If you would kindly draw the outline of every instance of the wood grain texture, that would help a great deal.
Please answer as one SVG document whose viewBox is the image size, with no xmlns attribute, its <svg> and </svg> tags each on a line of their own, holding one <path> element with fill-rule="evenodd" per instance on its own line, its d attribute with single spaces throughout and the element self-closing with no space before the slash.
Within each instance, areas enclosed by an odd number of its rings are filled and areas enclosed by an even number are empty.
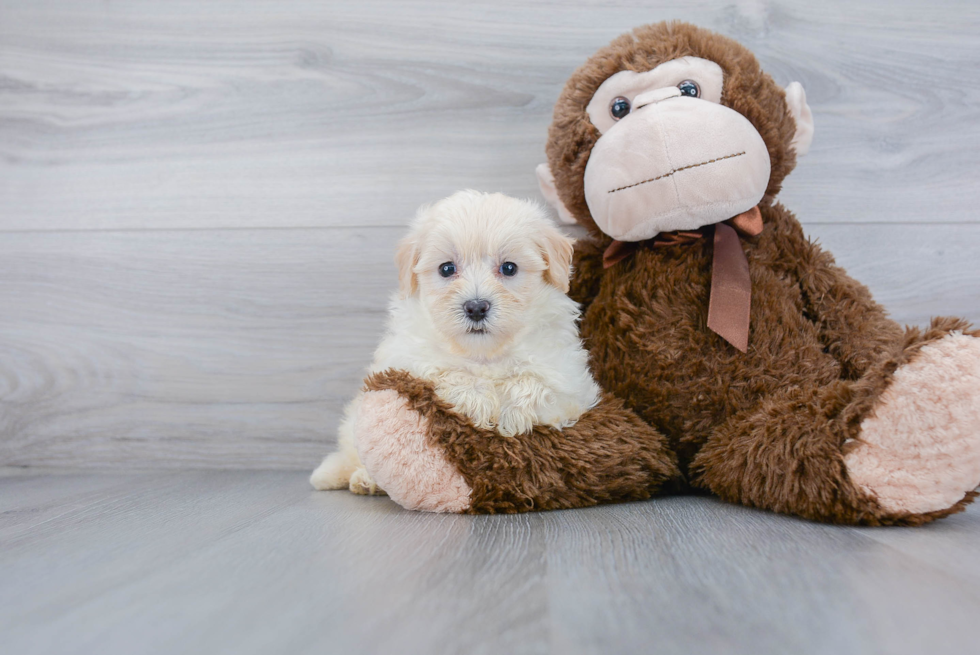
<svg viewBox="0 0 980 655">
<path fill-rule="evenodd" d="M 107 463 L 266 468 L 308 468 L 326 451 L 344 401 L 355 394 L 383 329 L 387 299 L 396 276 L 387 254 L 394 248 L 395 229 L 360 230 L 152 231 L 6 235 L 0 242 L 0 302 L 17 321 L 7 321 L 0 345 L 0 461 L 8 464 L 99 465 Z"/>
<path fill-rule="evenodd" d="M 403 511 L 386 498 L 355 497 L 345 492 L 311 492 L 299 472 L 159 472 L 152 474 L 0 475 L 0 496 L 8 504 L 0 519 L 0 651 L 22 655 L 89 653 L 390 653 L 594 653 L 633 652 L 777 655 L 973 652 L 980 631 L 974 619 L 980 605 L 972 564 L 960 556 L 974 549 L 980 518 L 977 508 L 922 529 L 857 529 L 818 525 L 693 496 L 581 510 L 513 516 L 446 516 Z"/>
<path fill-rule="evenodd" d="M 0 4 L 0 230 L 402 225 L 417 205 L 467 187 L 537 196 L 533 167 L 540 162 L 553 104 L 565 80 L 593 51 L 634 26 L 669 18 L 685 19 L 737 38 L 754 50 L 779 83 L 803 82 L 818 128 L 813 150 L 787 184 L 784 199 L 808 222 L 974 222 L 979 201 L 980 141 L 980 5 L 972 1 L 852 2 L 679 1 L 671 2 L 403 2 L 375 0 L 355 2 L 129 2 L 114 6 L 94 2 L 7 0 Z"/>
<path fill-rule="evenodd" d="M 390 254 L 416 206 L 466 186 L 538 197 L 532 168 L 540 162 L 553 103 L 568 75 L 598 47 L 635 25 L 668 18 L 686 19 L 735 37 L 753 49 L 778 82 L 802 81 L 818 123 L 814 148 L 788 180 L 781 198 L 856 277 L 866 282 L 900 322 L 922 324 L 933 314 L 955 314 L 980 322 L 979 222 L 980 6 L 972 2 L 627 2 L 271 2 L 126 2 L 0 0 L 0 465 L 310 468 L 330 445 L 339 410 L 354 391 L 382 329 L 386 297 L 395 283 Z"/>
</svg>

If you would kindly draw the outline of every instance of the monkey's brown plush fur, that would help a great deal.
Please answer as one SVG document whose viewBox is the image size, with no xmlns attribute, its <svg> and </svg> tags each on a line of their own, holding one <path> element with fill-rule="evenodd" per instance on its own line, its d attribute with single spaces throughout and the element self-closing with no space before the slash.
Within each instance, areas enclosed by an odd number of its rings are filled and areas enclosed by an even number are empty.
<svg viewBox="0 0 980 655">
<path fill-rule="evenodd" d="M 663 23 L 637 29 L 602 49 L 571 77 L 557 103 L 546 150 L 560 200 L 593 237 L 577 245 L 571 295 L 583 306 L 582 335 L 591 354 L 594 376 L 610 396 L 563 433 L 541 428 L 510 440 L 476 429 L 435 397 L 432 388 L 401 373 L 373 377 L 367 390 L 395 389 L 429 427 L 428 446 L 454 465 L 471 489 L 470 512 L 507 512 L 571 507 L 642 498 L 688 485 L 709 491 L 729 501 L 823 521 L 853 524 L 918 524 L 962 510 L 972 500 L 977 480 L 957 491 L 955 501 L 923 511 L 908 511 L 892 500 L 888 509 L 871 487 L 856 485 L 845 458 L 852 450 L 866 446 L 862 427 L 888 404 L 905 403 L 886 394 L 898 371 L 914 362 L 924 347 L 979 334 L 960 319 L 935 319 L 928 330 L 901 329 L 856 281 L 805 236 L 795 217 L 773 199 L 796 160 L 790 145 L 796 127 L 781 90 L 760 68 L 753 55 L 736 42 L 690 25 Z M 660 249 L 642 242 L 632 256 L 605 270 L 601 258 L 612 239 L 601 232 L 591 217 L 582 186 L 590 151 L 600 136 L 584 110 L 600 84 L 619 70 L 648 71 L 664 61 L 692 55 L 717 62 L 725 72 L 722 103 L 749 119 L 768 145 L 772 171 L 760 208 L 765 228 L 758 237 L 742 239 L 753 287 L 748 353 L 741 353 L 706 327 L 711 275 L 713 225 L 702 229 L 707 238 Z M 980 437 L 975 431 L 948 451 L 900 452 L 914 475 L 924 457 L 948 457 L 951 471 L 960 465 L 955 454 L 965 452 L 976 461 Z M 962 356 L 975 357 L 979 351 L 968 338 Z M 357 435 L 369 441 L 385 435 Z"/>
</svg>

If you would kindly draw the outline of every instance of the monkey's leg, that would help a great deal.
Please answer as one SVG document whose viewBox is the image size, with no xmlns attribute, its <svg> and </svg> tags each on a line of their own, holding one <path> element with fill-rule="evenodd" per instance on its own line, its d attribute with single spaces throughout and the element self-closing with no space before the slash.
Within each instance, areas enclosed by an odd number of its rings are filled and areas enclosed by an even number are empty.
<svg viewBox="0 0 980 655">
<path fill-rule="evenodd" d="M 907 330 L 903 352 L 875 376 L 865 376 L 862 382 L 871 386 L 887 385 L 862 423 L 859 438 L 845 446 L 845 463 L 850 477 L 860 489 L 876 497 L 878 503 L 889 513 L 929 514 L 944 513 L 971 500 L 980 481 L 980 339 L 963 320 L 933 319 L 931 328 L 922 334 L 916 329 Z"/>
<path fill-rule="evenodd" d="M 961 510 L 972 500 L 980 480 L 980 340 L 962 332 L 962 322 L 938 319 L 925 334 L 910 329 L 897 355 L 880 360 L 859 380 L 838 382 L 822 388 L 793 388 L 765 400 L 756 408 L 730 418 L 697 454 L 692 470 L 696 482 L 727 500 L 817 520 L 855 524 L 920 524 Z"/>
<path fill-rule="evenodd" d="M 530 433 L 505 438 L 493 431 L 478 429 L 437 398 L 431 385 L 401 372 L 388 372 L 369 377 L 361 414 L 355 428 L 358 451 L 370 475 L 402 507 L 430 511 L 483 513 L 515 512 L 589 506 L 607 502 L 649 498 L 680 478 L 675 456 L 665 438 L 610 396 L 563 431 L 538 426 Z"/>
</svg>

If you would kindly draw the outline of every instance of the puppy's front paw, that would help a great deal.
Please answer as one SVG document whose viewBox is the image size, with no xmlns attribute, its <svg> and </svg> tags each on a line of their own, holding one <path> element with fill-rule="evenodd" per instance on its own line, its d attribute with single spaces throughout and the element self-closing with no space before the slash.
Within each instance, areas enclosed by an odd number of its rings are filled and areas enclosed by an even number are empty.
<svg viewBox="0 0 980 655">
<path fill-rule="evenodd" d="M 493 429 L 496 425 L 495 421 L 498 411 L 498 407 L 494 396 L 468 395 L 458 394 L 450 401 L 455 411 L 470 418 L 475 427 L 483 429 Z"/>
<path fill-rule="evenodd" d="M 364 467 L 357 469 L 351 474 L 349 484 L 349 490 L 353 493 L 360 495 L 387 495 L 375 482 L 370 476 Z"/>
<path fill-rule="evenodd" d="M 534 411 L 524 408 L 511 407 L 502 409 L 499 419 L 497 430 L 500 435 L 506 437 L 513 437 L 517 435 L 529 433 L 533 430 L 535 417 Z"/>
</svg>

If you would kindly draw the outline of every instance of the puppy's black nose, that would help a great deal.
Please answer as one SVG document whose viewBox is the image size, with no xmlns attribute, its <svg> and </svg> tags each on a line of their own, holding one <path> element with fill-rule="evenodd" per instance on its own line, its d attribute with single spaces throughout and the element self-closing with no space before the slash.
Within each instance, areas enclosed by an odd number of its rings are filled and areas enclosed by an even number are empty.
<svg viewBox="0 0 980 655">
<path fill-rule="evenodd" d="M 474 322 L 478 322 L 484 319 L 491 307 L 491 305 L 487 300 L 479 299 L 465 301 L 466 302 L 462 305 L 468 319 Z"/>
</svg>

